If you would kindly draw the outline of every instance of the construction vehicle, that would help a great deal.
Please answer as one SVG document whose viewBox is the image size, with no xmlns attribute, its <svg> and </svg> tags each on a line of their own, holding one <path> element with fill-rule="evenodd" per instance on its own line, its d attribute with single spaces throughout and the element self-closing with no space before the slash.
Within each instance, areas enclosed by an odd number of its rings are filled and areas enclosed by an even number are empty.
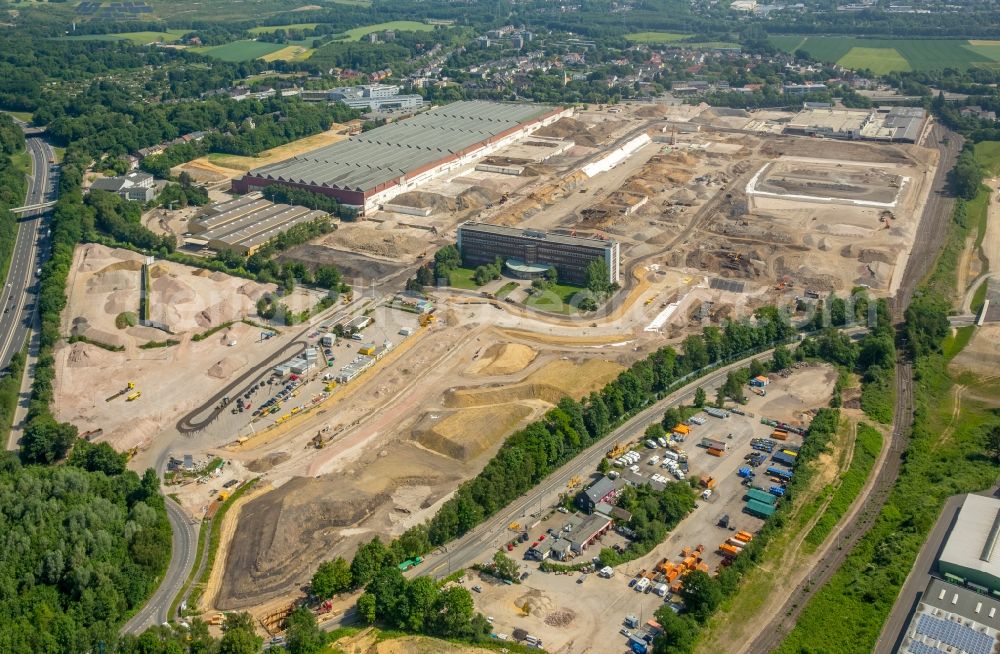
<svg viewBox="0 0 1000 654">
<path fill-rule="evenodd" d="M 422 327 L 430 324 L 431 323 L 436 322 L 436 315 L 428 313 L 426 314 L 421 314 L 418 320 L 418 322 Z"/>
<path fill-rule="evenodd" d="M 631 444 L 629 443 L 617 443 L 612 449 L 606 452 L 606 455 L 608 458 L 615 459 L 619 457 L 628 452 Z"/>
<path fill-rule="evenodd" d="M 117 398 L 127 394 L 135 389 L 135 385 L 133 381 L 128 381 L 126 387 L 106 399 L 107 403 Z"/>
<path fill-rule="evenodd" d="M 520 527 L 519 523 L 515 522 L 513 522 L 508 525 L 508 529 L 512 531 L 517 531 L 521 528 Z"/>
<path fill-rule="evenodd" d="M 573 489 L 577 487 L 581 484 L 583 480 L 580 475 L 576 475 L 569 480 L 567 484 L 567 489 Z"/>
<path fill-rule="evenodd" d="M 135 400 L 141 397 L 141 391 L 136 390 L 132 392 L 126 397 L 126 401 L 130 402 Z"/>
<path fill-rule="evenodd" d="M 225 615 L 221 613 L 217 613 L 212 615 L 208 621 L 208 624 L 213 625 L 222 625 L 225 619 Z"/>
</svg>

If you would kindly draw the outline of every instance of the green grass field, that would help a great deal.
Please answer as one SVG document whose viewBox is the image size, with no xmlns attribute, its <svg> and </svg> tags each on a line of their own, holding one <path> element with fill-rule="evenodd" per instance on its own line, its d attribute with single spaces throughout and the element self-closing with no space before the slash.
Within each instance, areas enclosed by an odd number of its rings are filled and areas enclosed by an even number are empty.
<svg viewBox="0 0 1000 654">
<path fill-rule="evenodd" d="M 848 68 L 857 69 L 866 68 L 877 74 L 882 75 L 897 71 L 910 71 L 911 67 L 908 61 L 894 48 L 883 48 L 853 47 L 849 52 L 838 60 L 838 64 Z"/>
<path fill-rule="evenodd" d="M 942 69 L 946 67 L 964 69 L 979 67 L 992 68 L 1000 64 L 1000 41 L 970 41 L 955 39 L 874 39 L 846 37 L 807 36 L 790 35 L 770 37 L 770 41 L 777 47 L 787 52 L 792 52 L 801 49 L 817 60 L 834 63 L 853 68 L 867 68 L 879 74 L 898 71 Z"/>
<path fill-rule="evenodd" d="M 297 30 L 314 29 L 319 23 L 295 23 L 297 24 L 292 24 L 256 27 L 249 30 L 250 33 L 256 35 L 266 33 L 272 33 L 280 29 L 289 30 Z"/>
<path fill-rule="evenodd" d="M 433 31 L 435 26 L 424 23 L 413 21 L 390 21 L 386 22 L 354 28 L 344 32 L 344 37 L 339 40 L 358 41 L 366 35 L 370 33 L 383 31 L 388 29 L 399 31 Z"/>
<path fill-rule="evenodd" d="M 26 150 L 23 150 L 11 156 L 12 167 L 25 175 L 31 175 L 31 160 L 30 156 Z"/>
<path fill-rule="evenodd" d="M 479 288 L 473 280 L 474 269 L 466 268 L 457 268 L 449 274 L 449 285 L 453 287 L 468 290 L 476 290 Z"/>
<path fill-rule="evenodd" d="M 33 120 L 33 114 L 30 112 L 5 110 L 5 114 L 6 113 L 21 121 L 29 123 Z"/>
<path fill-rule="evenodd" d="M 239 62 L 253 60 L 284 49 L 285 45 L 281 44 L 244 40 L 239 40 L 224 45 L 190 48 L 191 51 L 229 62 Z"/>
<path fill-rule="evenodd" d="M 638 43 L 657 44 L 669 43 L 679 41 L 689 37 L 692 35 L 678 33 L 653 31 L 651 32 L 641 32 L 626 34 L 625 38 L 630 41 Z"/>
<path fill-rule="evenodd" d="M 168 43 L 176 41 L 185 34 L 193 30 L 172 29 L 162 32 L 146 31 L 121 33 L 82 35 L 66 37 L 73 40 L 126 40 L 137 45 L 148 45 L 155 42 L 161 42 Z"/>
<path fill-rule="evenodd" d="M 985 141 L 975 144 L 975 157 L 978 162 L 992 174 L 1000 173 L 1000 142 L 996 141 Z"/>
<path fill-rule="evenodd" d="M 524 304 L 542 311 L 567 315 L 576 314 L 579 301 L 574 302 L 574 298 L 580 293 L 586 290 L 581 287 L 555 283 L 545 291 L 528 296 L 525 300 Z"/>
</svg>

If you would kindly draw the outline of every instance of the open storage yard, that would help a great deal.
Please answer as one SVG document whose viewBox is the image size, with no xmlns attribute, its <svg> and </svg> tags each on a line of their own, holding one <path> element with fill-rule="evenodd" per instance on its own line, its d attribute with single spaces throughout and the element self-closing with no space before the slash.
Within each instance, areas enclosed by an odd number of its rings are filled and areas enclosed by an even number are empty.
<svg viewBox="0 0 1000 654">
<path fill-rule="evenodd" d="M 494 618 L 494 631 L 508 636 L 521 629 L 539 638 L 547 651 L 579 654 L 627 651 L 628 644 L 622 628 L 641 635 L 642 629 L 628 628 L 623 621 L 627 615 L 638 616 L 641 628 L 661 605 L 680 601 L 671 591 L 662 596 L 650 591 L 637 591 L 634 583 L 640 572 L 651 571 L 665 558 L 678 565 L 686 556 L 697 555 L 712 574 L 724 559 L 717 548 L 740 531 L 755 533 L 764 521 L 744 511 L 746 487 L 736 470 L 748 464 L 743 456 L 755 451 L 750 446 L 751 439 L 767 439 L 774 428 L 761 423 L 761 417 L 807 427 L 813 411 L 827 404 L 837 373 L 825 365 L 798 369 L 788 377 L 772 379 L 765 398 L 751 395 L 742 415 L 732 414 L 723 420 L 700 414 L 706 424 L 692 426 L 691 432 L 679 446 L 687 453 L 689 474 L 717 480 L 710 498 L 698 500 L 699 506 L 670 533 L 666 541 L 641 558 L 615 568 L 612 578 L 587 573 L 581 583 L 581 573 L 543 573 L 527 553 L 533 542 L 549 540 L 582 521 L 582 515 L 548 509 L 542 519 L 497 537 L 491 544 L 521 563 L 522 583 L 510 586 L 471 572 L 463 583 L 481 589 L 473 594 L 477 610 Z M 612 530 L 565 564 L 587 563 L 604 547 L 625 546 L 627 538 Z M 639 444 L 634 450 L 640 454 L 640 476 L 647 478 L 654 472 L 669 476 L 660 466 L 648 463 L 663 456 L 664 448 L 649 448 Z M 723 457 L 710 456 L 699 444 L 702 438 L 720 439 L 728 445 Z M 788 440 L 778 443 L 774 451 L 801 446 L 801 436 L 790 432 Z M 770 462 L 757 466 L 757 486 L 773 485 L 763 472 Z M 508 546 L 526 528 L 529 540 Z M 718 526 L 723 515 L 730 516 L 729 529 Z M 492 558 L 491 551 L 483 553 L 483 561 Z"/>
</svg>

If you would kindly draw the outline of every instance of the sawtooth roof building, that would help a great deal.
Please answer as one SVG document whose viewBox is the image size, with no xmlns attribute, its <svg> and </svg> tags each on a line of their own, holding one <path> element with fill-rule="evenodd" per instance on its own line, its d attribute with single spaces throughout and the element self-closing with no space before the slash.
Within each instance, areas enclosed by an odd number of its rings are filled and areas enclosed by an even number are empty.
<svg viewBox="0 0 1000 654">
<path fill-rule="evenodd" d="M 245 193 L 278 183 L 323 194 L 358 209 L 361 215 L 400 194 L 415 189 L 422 183 L 441 174 L 467 165 L 569 114 L 572 110 L 541 105 L 472 101 L 465 101 L 434 108 L 409 119 L 386 125 L 284 161 L 253 170 L 232 184 L 236 192 Z"/>
</svg>

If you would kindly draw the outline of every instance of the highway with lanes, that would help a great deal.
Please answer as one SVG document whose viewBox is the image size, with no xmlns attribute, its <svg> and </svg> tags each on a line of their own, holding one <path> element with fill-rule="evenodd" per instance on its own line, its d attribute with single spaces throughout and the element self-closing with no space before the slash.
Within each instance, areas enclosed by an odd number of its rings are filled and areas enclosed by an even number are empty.
<svg viewBox="0 0 1000 654">
<path fill-rule="evenodd" d="M 16 239 L 9 270 L 0 295 L 0 369 L 6 368 L 14 354 L 23 347 L 33 322 L 36 305 L 39 276 L 43 253 L 44 226 L 47 210 L 28 211 L 19 221 Z M 25 205 L 32 205 L 46 202 L 55 198 L 57 187 L 57 168 L 51 163 L 55 156 L 51 147 L 40 138 L 27 138 L 27 149 L 32 161 L 32 170 Z"/>
</svg>

